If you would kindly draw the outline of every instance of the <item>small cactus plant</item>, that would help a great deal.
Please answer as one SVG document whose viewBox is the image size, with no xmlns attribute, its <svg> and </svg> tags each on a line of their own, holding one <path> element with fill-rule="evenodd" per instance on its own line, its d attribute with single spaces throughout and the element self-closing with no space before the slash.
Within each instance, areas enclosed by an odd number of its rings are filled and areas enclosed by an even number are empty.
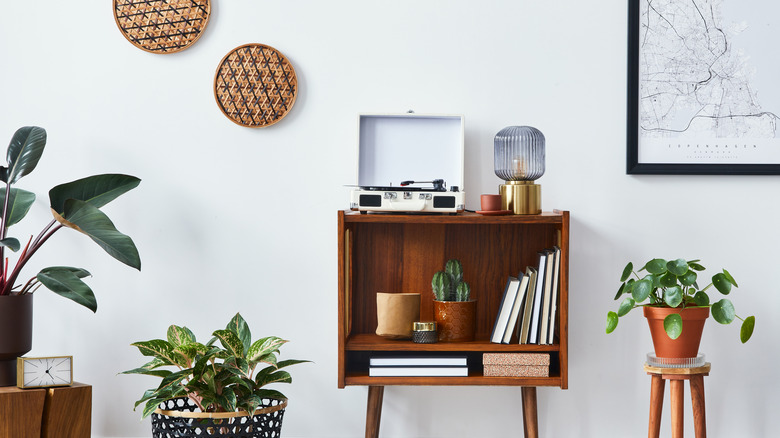
<svg viewBox="0 0 780 438">
<path fill-rule="evenodd" d="M 432 281 L 432 288 L 436 301 L 470 301 L 470 287 L 467 283 L 463 281 L 463 270 L 462 265 L 459 260 L 452 259 L 446 262 L 444 271 L 439 271 L 434 274 Z"/>
</svg>

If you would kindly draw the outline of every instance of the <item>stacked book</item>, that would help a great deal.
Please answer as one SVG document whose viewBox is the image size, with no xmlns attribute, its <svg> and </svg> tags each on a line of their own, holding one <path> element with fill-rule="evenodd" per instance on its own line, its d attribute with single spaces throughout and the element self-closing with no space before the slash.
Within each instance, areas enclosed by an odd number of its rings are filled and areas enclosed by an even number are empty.
<svg viewBox="0 0 780 438">
<path fill-rule="evenodd" d="M 493 377 L 549 377 L 550 355 L 543 353 L 483 353 L 483 372 L 484 376 Z"/>
<path fill-rule="evenodd" d="M 560 259 L 561 255 L 558 246 L 539 252 L 539 258 L 538 265 L 534 267 L 527 267 L 525 273 L 521 272 L 517 277 L 508 277 L 503 296 L 491 336 L 491 342 L 509 344 L 513 339 L 522 344 L 554 344 L 554 339 L 559 287 Z"/>
<path fill-rule="evenodd" d="M 369 369 L 369 377 L 393 377 L 397 376 L 410 377 L 468 377 L 467 357 L 462 356 L 376 356 L 370 358 Z"/>
</svg>

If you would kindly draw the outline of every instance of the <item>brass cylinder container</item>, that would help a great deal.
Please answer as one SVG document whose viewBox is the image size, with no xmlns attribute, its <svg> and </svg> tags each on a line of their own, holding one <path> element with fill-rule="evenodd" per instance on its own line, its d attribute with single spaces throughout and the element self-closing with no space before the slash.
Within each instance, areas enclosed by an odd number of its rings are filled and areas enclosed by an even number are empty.
<svg viewBox="0 0 780 438">
<path fill-rule="evenodd" d="M 507 181 L 507 184 L 503 184 L 499 186 L 499 192 L 502 198 L 502 208 L 505 210 L 511 210 L 514 214 L 519 215 L 537 214 L 541 213 L 541 186 L 530 181 Z"/>
</svg>

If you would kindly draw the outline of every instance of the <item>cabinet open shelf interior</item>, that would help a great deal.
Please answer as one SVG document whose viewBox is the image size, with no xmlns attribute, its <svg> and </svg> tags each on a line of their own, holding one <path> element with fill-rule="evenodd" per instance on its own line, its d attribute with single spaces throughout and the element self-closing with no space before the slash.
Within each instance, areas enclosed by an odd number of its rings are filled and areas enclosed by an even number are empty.
<svg viewBox="0 0 780 438">
<path fill-rule="evenodd" d="M 567 387 L 568 258 L 569 213 L 564 210 L 528 216 L 497 216 L 485 217 L 474 214 L 446 215 L 415 215 L 361 214 L 340 211 L 338 219 L 339 257 L 339 387 L 350 385 L 502 385 Z M 477 301 L 476 340 L 472 342 L 453 343 L 417 344 L 407 341 L 390 340 L 377 336 L 376 292 L 415 292 L 421 294 L 421 320 L 433 321 L 432 277 L 451 257 L 462 261 L 465 280 L 471 285 L 472 295 Z M 555 322 L 555 341 L 554 345 L 496 344 L 489 341 L 508 275 L 516 276 L 528 266 L 537 266 L 538 252 L 553 246 L 561 247 L 560 288 L 558 298 L 558 315 Z M 428 355 L 465 354 L 469 359 L 469 376 L 422 378 L 397 377 L 369 378 L 366 358 L 373 352 L 414 352 Z M 481 356 L 483 352 L 541 352 L 551 354 L 550 378 L 515 378 L 483 377 L 481 371 Z"/>
</svg>

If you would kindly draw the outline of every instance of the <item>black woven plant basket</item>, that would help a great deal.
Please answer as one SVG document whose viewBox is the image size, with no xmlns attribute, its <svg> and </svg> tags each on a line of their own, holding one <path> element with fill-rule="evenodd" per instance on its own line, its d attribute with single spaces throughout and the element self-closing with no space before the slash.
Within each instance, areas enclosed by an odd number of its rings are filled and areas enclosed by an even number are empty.
<svg viewBox="0 0 780 438">
<path fill-rule="evenodd" d="M 197 407 L 192 401 L 186 398 L 177 398 L 161 403 L 159 409 L 152 414 L 152 438 L 199 438 L 203 437 L 216 438 L 280 438 L 282 422 L 287 400 L 265 399 L 253 416 L 241 415 L 234 413 L 213 414 L 196 412 Z"/>
</svg>

